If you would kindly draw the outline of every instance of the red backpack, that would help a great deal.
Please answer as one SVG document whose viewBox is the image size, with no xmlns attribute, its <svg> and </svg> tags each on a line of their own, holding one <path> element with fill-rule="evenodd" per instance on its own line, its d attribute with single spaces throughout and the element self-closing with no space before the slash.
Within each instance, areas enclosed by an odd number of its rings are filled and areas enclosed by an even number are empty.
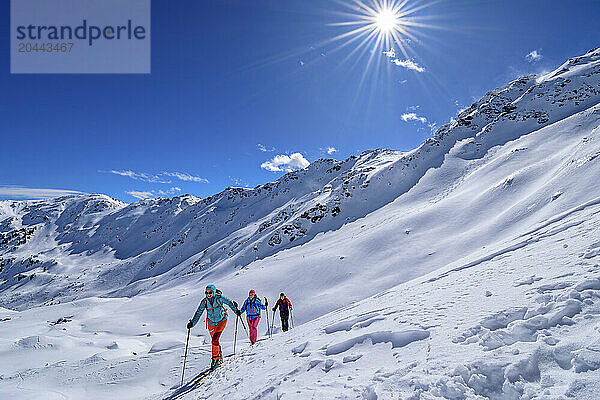
<svg viewBox="0 0 600 400">
<path fill-rule="evenodd" d="M 208 308 L 209 302 L 208 304 L 208 300 L 206 297 L 202 300 L 207 302 L 206 303 L 206 312 L 207 310 L 206 317 L 206 327 L 208 330 L 208 322 L 209 318 L 208 317 L 208 313 L 209 311 L 219 307 L 223 308 L 223 310 L 226 316 L 228 315 L 227 311 L 223 304 L 223 303 L 220 298 L 220 297 L 222 293 L 218 288 L 215 292 L 214 299 L 215 300 L 217 304 L 213 307 L 212 308 Z"/>
</svg>

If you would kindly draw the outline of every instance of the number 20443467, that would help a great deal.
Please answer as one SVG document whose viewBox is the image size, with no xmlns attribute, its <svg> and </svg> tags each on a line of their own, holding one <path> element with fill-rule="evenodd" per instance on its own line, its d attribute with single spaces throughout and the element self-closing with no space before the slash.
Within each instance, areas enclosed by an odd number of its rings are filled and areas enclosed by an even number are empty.
<svg viewBox="0 0 600 400">
<path fill-rule="evenodd" d="M 22 42 L 18 42 L 18 52 L 25 53 L 37 52 L 58 53 L 71 53 L 74 43 L 69 42 L 57 43 L 38 43 Z"/>
</svg>

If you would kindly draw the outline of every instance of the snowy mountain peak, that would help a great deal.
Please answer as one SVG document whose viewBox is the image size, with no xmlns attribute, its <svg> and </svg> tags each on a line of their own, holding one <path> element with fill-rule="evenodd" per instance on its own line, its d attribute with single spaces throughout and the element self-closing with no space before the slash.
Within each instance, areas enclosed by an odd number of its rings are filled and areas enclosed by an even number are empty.
<svg viewBox="0 0 600 400">
<path fill-rule="evenodd" d="M 319 234 L 336 230 L 381 208 L 412 191 L 422 190 L 417 183 L 452 159 L 482 163 L 493 148 L 504 145 L 585 110 L 600 102 L 600 51 L 596 49 L 570 60 L 545 77 L 525 76 L 487 93 L 414 150 L 407 152 L 379 149 L 367 151 L 342 161 L 327 159 L 317 160 L 304 169 L 288 173 L 275 181 L 252 188 L 230 188 L 204 199 L 189 195 L 144 200 L 128 205 L 100 194 L 69 196 L 49 200 L 0 202 L 0 254 L 3 264 L 0 297 L 6 305 L 20 308 L 51 301 L 59 294 L 71 298 L 112 292 L 116 295 L 131 295 L 152 289 L 174 277 L 198 276 L 201 280 L 206 274 L 223 274 L 309 242 Z M 41 272 L 25 266 L 20 262 L 35 257 L 43 266 Z M 41 288 L 51 281 L 55 290 L 40 295 Z M 74 285 L 79 289 L 75 293 L 65 289 Z M 101 269 L 96 265 L 99 259 L 103 260 Z M 88 265 L 80 260 L 95 260 Z"/>
<path fill-rule="evenodd" d="M 584 75 L 588 75 L 590 76 L 597 73 L 600 63 L 600 48 L 596 48 L 589 51 L 585 54 L 581 56 L 572 58 L 563 64 L 551 73 L 543 75 L 538 78 L 537 83 L 541 83 L 545 81 L 550 81 L 559 78 L 567 79 L 571 76 Z"/>
<path fill-rule="evenodd" d="M 280 398 L 527 399 L 599 399 L 600 337 L 597 327 L 600 321 L 600 196 L 594 184 L 600 175 L 600 54 L 597 48 L 543 76 L 524 76 L 487 93 L 413 151 L 370 150 L 342 161 L 324 159 L 254 189 L 230 188 L 204 199 L 188 195 L 125 204 L 100 194 L 68 196 L 50 200 L 0 202 L 0 358 L 8 360 L 0 371 L 0 394 L 45 389 L 62 397 L 84 395 L 158 399 L 237 398 L 272 399 Z M 273 301 L 282 290 L 292 299 L 296 328 L 282 334 L 276 320 L 274 337 L 250 347 L 237 335 L 238 354 L 202 382 L 193 379 L 210 362 L 210 339 L 200 323 L 194 329 L 187 361 L 190 382 L 179 389 L 182 354 L 186 339 L 185 323 L 195 311 L 208 283 L 215 283 L 223 293 L 241 303 L 251 288 Z M 232 352 L 234 335 L 231 321 L 220 340 L 226 355 Z"/>
</svg>

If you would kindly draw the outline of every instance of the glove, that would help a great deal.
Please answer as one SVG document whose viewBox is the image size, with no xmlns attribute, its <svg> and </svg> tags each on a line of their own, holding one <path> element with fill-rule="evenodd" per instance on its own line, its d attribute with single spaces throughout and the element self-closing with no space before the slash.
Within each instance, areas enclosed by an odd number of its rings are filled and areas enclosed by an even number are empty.
<svg viewBox="0 0 600 400">
<path fill-rule="evenodd" d="M 275 307 L 271 310 L 275 311 L 276 309 L 276 307 Z"/>
<path fill-rule="evenodd" d="M 241 316 L 241 311 L 238 309 L 236 309 L 236 312 L 237 316 Z"/>
<path fill-rule="evenodd" d="M 266 297 L 265 298 L 265 306 L 268 307 L 268 301 Z"/>
<path fill-rule="evenodd" d="M 237 310 L 239 308 L 238 305 L 239 304 L 235 301 L 233 301 L 234 306 Z"/>
<path fill-rule="evenodd" d="M 188 330 L 192 328 L 193 326 L 192 322 L 190 319 L 187 324 L 187 328 Z"/>
</svg>

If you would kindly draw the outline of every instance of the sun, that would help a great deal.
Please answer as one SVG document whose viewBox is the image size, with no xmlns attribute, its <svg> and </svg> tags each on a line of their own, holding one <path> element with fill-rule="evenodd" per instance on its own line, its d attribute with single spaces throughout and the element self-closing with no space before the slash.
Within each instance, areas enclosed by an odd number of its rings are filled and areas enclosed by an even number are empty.
<svg viewBox="0 0 600 400">
<path fill-rule="evenodd" d="M 394 47 L 406 55 L 408 43 L 416 40 L 415 31 L 427 26 L 419 21 L 421 11 L 435 0 L 339 0 L 339 4 L 347 7 L 348 11 L 338 12 L 346 21 L 333 23 L 329 25 L 349 28 L 351 29 L 333 38 L 332 41 L 339 41 L 341 47 L 354 43 L 357 47 L 382 48 L 388 50 Z"/>
<path fill-rule="evenodd" d="M 380 33 L 384 34 L 388 34 L 393 31 L 398 29 L 400 22 L 400 18 L 398 14 L 391 8 L 387 8 L 378 11 L 373 17 L 374 23 L 377 29 Z"/>
<path fill-rule="evenodd" d="M 331 0 L 340 6 L 340 10 L 332 12 L 341 17 L 342 21 L 328 24 L 345 30 L 329 40 L 324 44 L 337 43 L 331 52 L 346 49 L 346 55 L 341 61 L 342 65 L 351 60 L 357 63 L 366 55 L 368 59 L 363 77 L 373 64 L 377 67 L 382 62 L 387 61 L 394 65 L 402 66 L 409 65 L 408 69 L 423 71 L 411 60 L 417 56 L 415 48 L 422 45 L 421 37 L 427 37 L 422 31 L 426 29 L 437 29 L 438 27 L 429 23 L 439 17 L 431 13 L 428 9 L 440 0 Z"/>
</svg>

